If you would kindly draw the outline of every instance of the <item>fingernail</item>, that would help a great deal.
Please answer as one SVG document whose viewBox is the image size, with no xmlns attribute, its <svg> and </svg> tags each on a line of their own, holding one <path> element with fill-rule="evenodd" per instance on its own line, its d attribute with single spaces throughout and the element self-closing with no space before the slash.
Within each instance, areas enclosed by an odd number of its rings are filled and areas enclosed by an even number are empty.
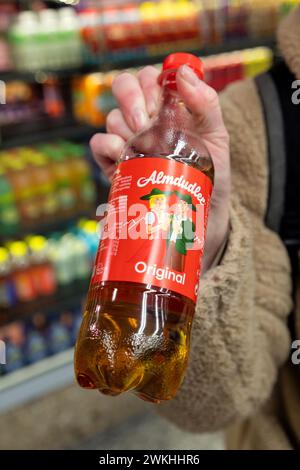
<svg viewBox="0 0 300 470">
<path fill-rule="evenodd" d="M 133 110 L 133 114 L 132 115 L 135 128 L 138 131 L 145 127 L 147 120 L 146 115 L 143 109 L 139 108 L 137 108 Z"/>
<path fill-rule="evenodd" d="M 197 86 L 200 80 L 198 77 L 189 66 L 185 65 L 184 65 L 180 68 L 179 72 L 181 77 L 192 86 Z"/>
<path fill-rule="evenodd" d="M 155 115 L 156 111 L 157 111 L 157 107 L 158 107 L 156 102 L 154 99 L 150 101 L 147 106 L 148 112 L 150 117 L 153 117 L 151 116 Z"/>
</svg>

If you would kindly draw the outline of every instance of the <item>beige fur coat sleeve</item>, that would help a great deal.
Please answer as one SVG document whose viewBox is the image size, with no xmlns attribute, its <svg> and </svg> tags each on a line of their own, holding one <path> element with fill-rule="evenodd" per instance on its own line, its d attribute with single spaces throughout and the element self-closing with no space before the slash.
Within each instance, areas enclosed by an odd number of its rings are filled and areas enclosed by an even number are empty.
<svg viewBox="0 0 300 470">
<path fill-rule="evenodd" d="M 159 407 L 160 412 L 181 427 L 197 432 L 219 430 L 256 412 L 269 397 L 277 377 L 279 366 L 286 360 L 290 346 L 290 341 L 286 320 L 291 308 L 290 266 L 286 251 L 278 237 L 264 226 L 264 217 L 267 203 L 268 183 L 267 148 L 264 123 L 260 101 L 253 81 L 249 80 L 232 86 L 224 93 L 221 99 L 224 118 L 231 140 L 232 177 L 233 181 L 231 211 L 231 231 L 226 252 L 220 265 L 207 272 L 201 281 L 199 297 L 193 327 L 189 366 L 183 385 L 174 400 Z"/>
</svg>

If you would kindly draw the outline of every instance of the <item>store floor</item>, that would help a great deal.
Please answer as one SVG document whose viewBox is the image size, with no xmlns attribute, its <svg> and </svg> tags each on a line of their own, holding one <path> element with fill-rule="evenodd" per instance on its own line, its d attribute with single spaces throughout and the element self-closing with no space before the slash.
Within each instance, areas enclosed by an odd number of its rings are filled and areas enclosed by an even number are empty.
<svg viewBox="0 0 300 470">
<path fill-rule="evenodd" d="M 224 446 L 221 434 L 213 434 L 197 435 L 181 431 L 154 413 L 148 412 L 127 420 L 120 426 L 111 428 L 104 433 L 100 433 L 80 446 L 79 449 L 114 450 L 168 450 L 172 449 L 195 450 L 222 450 Z"/>
<path fill-rule="evenodd" d="M 114 398 L 106 397 L 94 391 L 84 391 L 75 384 L 64 389 L 51 393 L 23 406 L 11 410 L 1 415 L 0 449 L 86 449 L 109 450 L 117 449 L 126 450 L 150 449 L 154 450 L 167 449 L 222 449 L 222 435 L 200 435 L 183 432 L 159 416 L 155 410 L 154 406 L 146 403 L 129 394 L 122 395 Z"/>
</svg>

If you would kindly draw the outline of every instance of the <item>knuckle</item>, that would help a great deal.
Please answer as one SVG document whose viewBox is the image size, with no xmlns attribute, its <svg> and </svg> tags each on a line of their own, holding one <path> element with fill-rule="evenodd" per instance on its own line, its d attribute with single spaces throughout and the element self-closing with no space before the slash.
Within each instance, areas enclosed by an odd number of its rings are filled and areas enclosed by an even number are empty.
<svg viewBox="0 0 300 470">
<path fill-rule="evenodd" d="M 93 135 L 89 142 L 90 147 L 93 153 L 95 153 L 95 151 L 97 143 L 97 135 Z"/>
<path fill-rule="evenodd" d="M 206 91 L 206 98 L 208 103 L 215 106 L 219 106 L 219 96 L 217 92 L 214 88 L 210 87 L 208 87 Z"/>
<path fill-rule="evenodd" d="M 137 72 L 137 78 L 140 79 L 148 78 L 149 76 L 158 75 L 159 73 L 157 69 L 154 66 L 148 65 L 144 67 Z"/>
<path fill-rule="evenodd" d="M 125 71 L 119 74 L 113 79 L 112 86 L 113 93 L 119 92 L 118 91 L 118 90 L 121 84 L 123 85 L 125 82 L 129 82 L 128 83 L 134 79 L 134 75 L 132 73 Z"/>
<path fill-rule="evenodd" d="M 97 163 L 101 165 L 102 162 L 101 161 L 102 156 L 100 152 L 99 151 L 99 144 L 98 139 L 99 141 L 99 135 L 95 135 L 90 139 L 89 144 L 91 149 L 92 155 L 95 161 L 97 161 Z"/>
<path fill-rule="evenodd" d="M 120 112 L 118 108 L 115 108 L 109 112 L 106 118 L 106 127 L 107 129 L 111 129 L 115 127 L 119 119 L 119 114 Z"/>
</svg>

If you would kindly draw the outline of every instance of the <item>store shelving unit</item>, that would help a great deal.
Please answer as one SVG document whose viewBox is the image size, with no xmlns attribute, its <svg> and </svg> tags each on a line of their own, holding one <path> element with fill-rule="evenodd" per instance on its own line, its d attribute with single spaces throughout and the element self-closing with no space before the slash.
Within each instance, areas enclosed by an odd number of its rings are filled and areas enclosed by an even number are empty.
<svg viewBox="0 0 300 470">
<path fill-rule="evenodd" d="M 45 118 L 34 121 L 0 127 L 0 148 L 4 149 L 62 138 L 71 139 L 88 142 L 95 132 L 105 131 L 103 128 L 99 129 L 89 125 L 79 123 L 70 115 L 57 120 L 55 119 Z M 167 52 L 163 52 L 156 55 L 140 57 L 142 56 L 135 57 L 133 52 L 131 59 L 121 60 L 120 58 L 116 61 L 109 55 L 104 55 L 98 65 L 84 66 L 76 68 L 57 70 L 44 70 L 32 72 L 11 71 L 5 72 L 0 72 L 0 80 L 7 82 L 13 80 L 21 80 L 33 83 L 42 83 L 50 76 L 54 76 L 61 80 L 69 81 L 72 77 L 98 71 L 106 72 L 113 69 L 124 69 L 132 67 L 141 66 L 162 62 Z M 194 54 L 201 56 L 205 56 L 261 46 L 269 47 L 275 51 L 275 40 L 266 38 L 242 38 L 239 40 L 235 39 L 226 41 L 226 43 L 209 46 L 188 51 Z"/>
<path fill-rule="evenodd" d="M 71 384 L 74 382 L 73 359 L 73 349 L 68 350 L 45 359 L 35 364 L 28 366 L 1 378 L 0 383 L 0 413 L 4 413 L 40 397 Z"/>
<path fill-rule="evenodd" d="M 79 307 L 83 304 L 88 289 L 89 281 L 88 279 L 80 282 L 75 282 L 64 288 L 60 288 L 56 294 L 50 297 L 40 298 L 36 301 L 31 302 L 27 304 L 25 303 L 22 305 L 18 304 L 18 306 L 10 309 L 4 310 L 0 314 L 0 327 L 11 322 L 25 319 L 37 312 L 42 312 L 46 315 L 51 314 L 56 311 L 60 311 L 67 310 Z"/>
<path fill-rule="evenodd" d="M 23 71 L 14 71 L 0 72 L 0 80 L 7 81 L 18 79 L 29 82 L 34 82 L 41 83 L 50 76 L 54 76 L 60 79 L 68 79 L 78 75 L 94 72 L 106 72 L 113 69 L 120 69 L 147 65 L 162 62 L 166 55 L 166 51 L 153 55 L 148 55 L 135 57 L 133 50 L 131 59 L 121 59 L 119 55 L 116 60 L 109 54 L 101 56 L 101 61 L 96 65 L 86 65 L 76 68 L 70 68 L 55 70 Z M 229 40 L 223 43 L 196 48 L 191 49 L 187 52 L 204 57 L 210 55 L 223 53 L 237 50 L 241 50 L 263 46 L 275 49 L 275 43 L 274 39 L 264 38 L 242 38 Z"/>
<path fill-rule="evenodd" d="M 82 218 L 94 218 L 96 212 L 91 210 L 92 211 L 82 211 L 76 213 L 72 216 L 64 218 L 58 218 L 54 221 L 45 222 L 39 221 L 38 223 L 34 223 L 26 228 L 22 228 L 17 231 L 12 231 L 9 233 L 0 232 L 0 244 L 5 242 L 9 239 L 19 239 L 24 237 L 33 233 L 37 233 L 40 235 L 47 235 L 47 234 L 59 231 L 63 231 L 76 224 L 76 222 Z"/>
<path fill-rule="evenodd" d="M 72 119 L 63 119 L 59 120 L 47 119 L 43 119 L 35 122 L 28 122 L 0 127 L 0 149 L 4 150 L 15 147 L 30 145 L 42 142 L 49 142 L 56 139 L 61 139 L 61 138 L 87 142 L 95 132 L 99 132 L 100 130 L 92 126 L 81 124 Z"/>
</svg>

